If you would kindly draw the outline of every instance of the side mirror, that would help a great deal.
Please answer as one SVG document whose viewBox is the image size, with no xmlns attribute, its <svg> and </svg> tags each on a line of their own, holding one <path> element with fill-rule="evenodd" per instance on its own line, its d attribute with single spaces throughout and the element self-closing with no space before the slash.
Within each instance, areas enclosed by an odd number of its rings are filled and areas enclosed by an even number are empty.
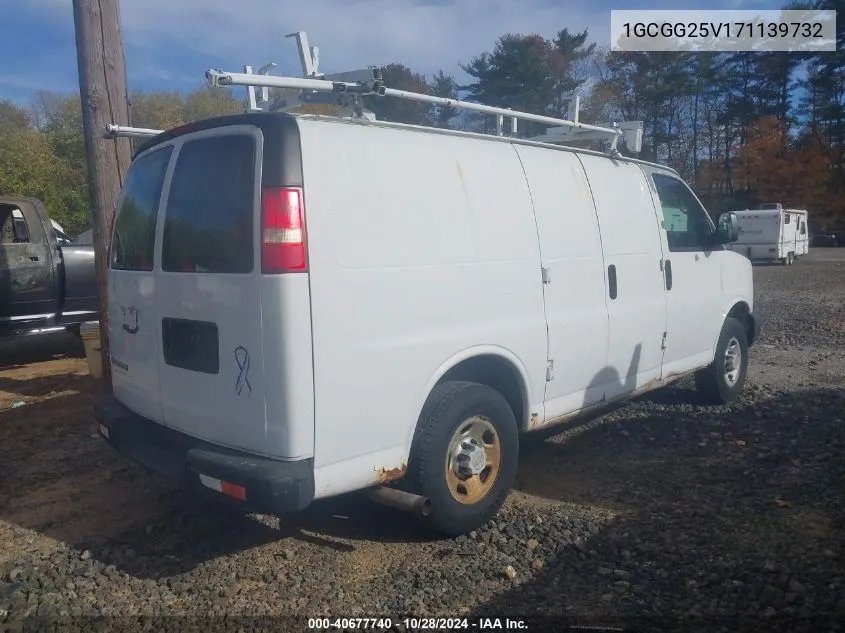
<svg viewBox="0 0 845 633">
<path fill-rule="evenodd" d="M 715 244 L 724 244 L 737 241 L 739 234 L 738 218 L 734 212 L 726 212 L 721 214 L 718 218 L 715 232 L 712 236 L 712 242 Z"/>
</svg>

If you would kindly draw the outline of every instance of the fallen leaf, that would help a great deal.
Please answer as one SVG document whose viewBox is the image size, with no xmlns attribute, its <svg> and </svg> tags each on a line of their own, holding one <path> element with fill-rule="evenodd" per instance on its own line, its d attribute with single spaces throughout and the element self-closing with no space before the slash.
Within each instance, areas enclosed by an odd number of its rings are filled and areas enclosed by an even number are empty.
<svg viewBox="0 0 845 633">
<path fill-rule="evenodd" d="M 788 501 L 780 499 L 776 499 L 775 502 L 779 508 L 786 509 L 788 509 L 792 507 L 792 503 Z"/>
</svg>

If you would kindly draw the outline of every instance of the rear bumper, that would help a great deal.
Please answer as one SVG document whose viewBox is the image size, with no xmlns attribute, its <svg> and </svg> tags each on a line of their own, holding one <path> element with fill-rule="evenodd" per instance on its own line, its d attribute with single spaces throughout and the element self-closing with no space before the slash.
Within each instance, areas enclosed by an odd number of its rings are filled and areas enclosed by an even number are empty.
<svg viewBox="0 0 845 633">
<path fill-rule="evenodd" d="M 748 315 L 749 317 L 750 328 L 748 344 L 750 347 L 759 341 L 761 335 L 763 324 L 762 316 L 758 313 L 753 312 Z"/>
<path fill-rule="evenodd" d="M 112 396 L 102 398 L 95 403 L 94 411 L 100 435 L 120 453 L 194 490 L 215 489 L 221 499 L 230 499 L 246 509 L 266 514 L 278 514 L 297 511 L 306 508 L 314 499 L 313 460 L 283 461 L 268 459 L 218 446 L 170 429 L 132 412 Z"/>
</svg>

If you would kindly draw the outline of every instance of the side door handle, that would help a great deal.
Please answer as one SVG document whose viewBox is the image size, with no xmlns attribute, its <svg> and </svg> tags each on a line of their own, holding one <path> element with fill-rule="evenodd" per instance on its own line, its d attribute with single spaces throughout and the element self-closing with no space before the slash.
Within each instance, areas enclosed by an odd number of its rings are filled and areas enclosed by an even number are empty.
<svg viewBox="0 0 845 633">
<path fill-rule="evenodd" d="M 608 270 L 608 277 L 609 295 L 611 300 L 616 300 L 618 292 L 617 285 L 617 278 L 616 269 L 615 265 L 609 265 Z"/>
<path fill-rule="evenodd" d="M 672 279 L 672 269 L 670 260 L 666 260 L 664 268 L 666 289 L 671 291 L 673 282 Z"/>
</svg>

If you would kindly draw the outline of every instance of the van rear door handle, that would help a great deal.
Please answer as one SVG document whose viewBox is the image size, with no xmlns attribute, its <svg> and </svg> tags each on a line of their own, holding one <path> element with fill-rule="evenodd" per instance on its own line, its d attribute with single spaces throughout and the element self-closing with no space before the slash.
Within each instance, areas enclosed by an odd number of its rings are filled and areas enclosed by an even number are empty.
<svg viewBox="0 0 845 633">
<path fill-rule="evenodd" d="M 609 295 L 612 300 L 617 299 L 617 278 L 616 269 L 615 265 L 609 265 L 608 270 L 608 276 Z"/>
<path fill-rule="evenodd" d="M 666 290 L 672 290 L 672 269 L 670 260 L 666 260 L 664 269 L 665 275 Z"/>
</svg>

